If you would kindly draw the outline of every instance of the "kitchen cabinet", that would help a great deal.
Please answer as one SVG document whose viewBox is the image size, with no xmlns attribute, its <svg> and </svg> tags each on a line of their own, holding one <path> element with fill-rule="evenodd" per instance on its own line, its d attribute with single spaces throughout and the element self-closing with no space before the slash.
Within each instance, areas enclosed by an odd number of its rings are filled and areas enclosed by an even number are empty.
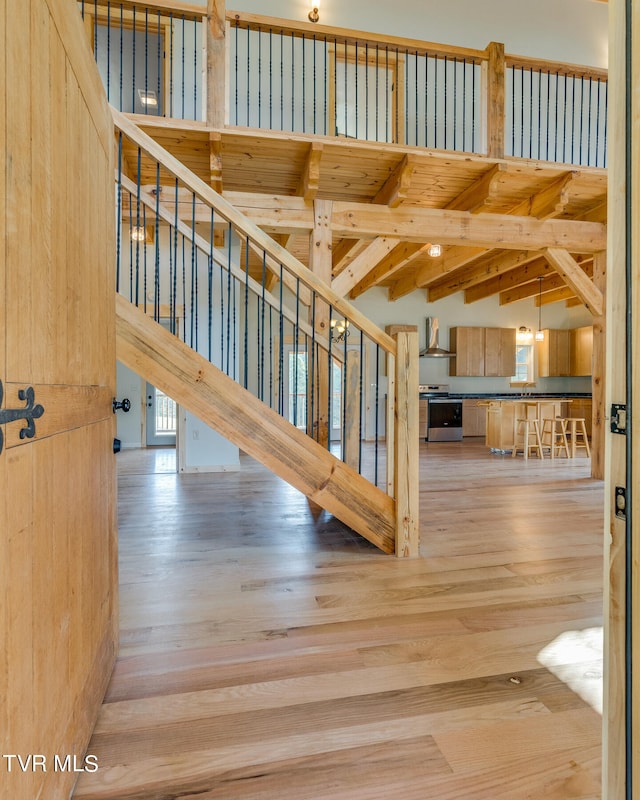
<svg viewBox="0 0 640 800">
<path fill-rule="evenodd" d="M 585 326 L 577 329 L 544 329 L 545 339 L 538 343 L 538 376 L 545 377 L 588 376 L 592 374 L 593 326 Z"/>
<path fill-rule="evenodd" d="M 487 427 L 486 423 L 488 402 L 480 402 L 474 399 L 463 399 L 463 406 L 462 416 L 463 424 L 463 437 L 485 436 Z"/>
<path fill-rule="evenodd" d="M 571 330 L 570 345 L 570 371 L 572 376 L 590 376 L 592 372 L 593 330 L 593 326 L 585 326 Z"/>
<path fill-rule="evenodd" d="M 592 432 L 592 398 L 573 398 L 570 404 L 568 404 L 568 411 L 565 415 L 571 417 L 584 418 L 588 438 L 591 438 Z"/>
<path fill-rule="evenodd" d="M 454 354 L 449 363 L 449 375 L 454 376 L 513 376 L 515 372 L 516 344 L 516 328 L 490 328 L 469 326 L 459 327 L 450 328 L 450 349 Z"/>
<path fill-rule="evenodd" d="M 570 351 L 571 331 L 567 329 L 544 329 L 544 341 L 537 342 L 538 366 L 538 377 L 565 377 L 571 375 Z"/>
</svg>

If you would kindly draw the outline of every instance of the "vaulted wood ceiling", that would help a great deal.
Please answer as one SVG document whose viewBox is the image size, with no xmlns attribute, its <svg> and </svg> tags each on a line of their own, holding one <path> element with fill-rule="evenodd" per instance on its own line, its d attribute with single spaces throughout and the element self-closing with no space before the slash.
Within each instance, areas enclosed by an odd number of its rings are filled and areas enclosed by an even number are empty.
<svg viewBox="0 0 640 800">
<path fill-rule="evenodd" d="M 385 287 L 391 300 L 421 288 L 431 303 L 461 291 L 468 303 L 497 294 L 502 304 L 537 296 L 541 286 L 543 303 L 562 300 L 598 311 L 599 297 L 592 292 L 593 253 L 605 249 L 607 170 L 516 159 L 491 159 L 478 156 L 359 141 L 237 129 L 211 130 L 198 123 L 176 123 L 136 118 L 143 128 L 196 174 L 240 208 L 306 265 L 309 260 L 309 241 L 313 223 L 313 200 L 333 200 L 333 286 L 342 294 L 355 298 L 374 286 Z M 427 252 L 431 243 L 442 244 L 442 256 L 433 259 Z"/>
</svg>

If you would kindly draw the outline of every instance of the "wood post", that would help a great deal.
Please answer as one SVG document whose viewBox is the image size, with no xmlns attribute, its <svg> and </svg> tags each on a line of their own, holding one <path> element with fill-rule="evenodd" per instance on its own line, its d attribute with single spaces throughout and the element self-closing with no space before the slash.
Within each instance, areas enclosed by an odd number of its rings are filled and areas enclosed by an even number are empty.
<svg viewBox="0 0 640 800">
<path fill-rule="evenodd" d="M 225 0 L 207 0 L 206 62 L 206 121 L 208 126 L 216 128 L 224 127 L 226 120 L 226 26 L 226 11 Z"/>
<path fill-rule="evenodd" d="M 626 369 L 627 327 L 633 320 L 627 320 L 627 246 L 632 245 L 632 264 L 638 265 L 638 207 L 633 208 L 639 186 L 637 157 L 640 138 L 638 108 L 631 107 L 640 84 L 639 65 L 634 57 L 635 71 L 631 75 L 630 49 L 637 48 L 640 36 L 627 38 L 631 21 L 626 18 L 627 3 L 609 3 L 609 107 L 610 121 L 608 137 L 608 246 L 606 313 L 607 326 L 606 409 L 613 403 L 626 403 L 628 374 Z M 604 654 L 603 763 L 602 800 L 617 800 L 637 794 L 637 787 L 627 786 L 626 771 L 628 767 L 637 783 L 636 763 L 627 764 L 626 708 L 627 694 L 627 656 L 635 661 L 635 653 L 627 650 L 626 624 L 635 608 L 638 591 L 634 581 L 631 607 L 627 606 L 629 581 L 633 578 L 627 572 L 627 556 L 632 555 L 637 566 L 638 555 L 631 552 L 630 525 L 624 517 L 616 515 L 615 487 L 626 487 L 628 501 L 627 514 L 630 521 L 640 506 L 633 498 L 627 467 L 627 456 L 633 443 L 632 432 L 628 431 L 626 436 L 607 432 L 605 440 L 605 519 Z M 632 159 L 627 159 L 627 144 L 630 140 Z M 626 226 L 628 209 L 630 210 L 631 230 Z M 632 342 L 637 343 L 637 318 Z M 635 701 L 635 715 L 640 710 L 640 704 Z M 636 687 L 638 682 L 637 670 L 634 670 Z M 632 90 L 627 94 L 627 80 Z"/>
<path fill-rule="evenodd" d="M 491 42 L 486 49 L 488 61 L 486 80 L 487 123 L 487 156 L 494 158 L 504 158 L 505 154 L 505 60 L 504 43 Z"/>
<path fill-rule="evenodd" d="M 332 201 L 316 200 L 314 204 L 314 229 L 310 238 L 309 268 L 330 287 L 332 266 L 331 255 L 332 238 L 331 229 Z M 317 430 L 307 432 L 322 445 L 328 446 L 330 432 L 329 403 L 329 369 L 328 359 L 318 358 L 316 366 L 315 387 L 316 385 Z M 314 321 L 316 333 L 324 338 L 330 336 L 330 309 L 325 301 L 316 299 Z"/>
<path fill-rule="evenodd" d="M 417 557 L 419 553 L 419 407 L 418 384 L 419 377 L 418 342 L 417 326 L 387 326 L 387 332 L 396 340 L 397 354 L 395 359 L 394 392 L 394 415 L 388 415 L 388 424 L 393 423 L 394 481 L 394 496 L 396 504 L 396 556 L 401 557 Z"/>
</svg>

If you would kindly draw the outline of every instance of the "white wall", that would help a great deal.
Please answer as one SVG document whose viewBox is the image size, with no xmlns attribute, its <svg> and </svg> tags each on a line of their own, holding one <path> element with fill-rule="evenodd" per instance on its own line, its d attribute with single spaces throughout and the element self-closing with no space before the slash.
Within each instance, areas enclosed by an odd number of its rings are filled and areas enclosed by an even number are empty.
<svg viewBox="0 0 640 800">
<path fill-rule="evenodd" d="M 440 347 L 448 348 L 449 342 L 449 328 L 457 326 L 510 327 L 517 328 L 523 325 L 535 331 L 538 325 L 538 310 L 531 298 L 501 307 L 496 296 L 471 304 L 464 304 L 464 294 L 461 292 L 433 303 L 426 303 L 425 290 L 418 290 L 394 302 L 388 302 L 386 289 L 373 288 L 356 300 L 355 305 L 373 321 L 381 327 L 396 323 L 418 325 L 420 350 L 426 346 L 426 318 L 437 317 L 440 329 Z M 509 378 L 449 377 L 447 359 L 420 358 L 420 383 L 448 383 L 453 391 L 468 393 L 509 392 Z M 541 308 L 542 328 L 573 328 L 592 324 L 592 316 L 583 306 L 567 309 L 563 303 L 555 303 Z M 537 378 L 536 392 L 591 392 L 591 383 L 589 378 Z"/>
<path fill-rule="evenodd" d="M 320 0 L 320 24 L 343 27 L 370 32 L 384 32 L 392 35 L 440 43 L 483 49 L 492 41 L 503 42 L 508 53 L 600 67 L 607 67 L 608 4 L 589 0 L 501 0 L 398 0 L 393 3 L 374 3 L 369 0 Z M 306 21 L 311 3 L 301 0 L 228 0 L 226 9 Z"/>
</svg>

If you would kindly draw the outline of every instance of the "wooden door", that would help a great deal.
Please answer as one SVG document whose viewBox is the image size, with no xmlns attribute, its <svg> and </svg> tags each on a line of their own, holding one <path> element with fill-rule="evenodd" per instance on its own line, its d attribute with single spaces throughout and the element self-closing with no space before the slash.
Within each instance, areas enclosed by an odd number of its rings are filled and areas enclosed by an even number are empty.
<svg viewBox="0 0 640 800">
<path fill-rule="evenodd" d="M 114 661 L 116 642 L 116 546 L 112 400 L 115 384 L 113 256 L 113 136 L 109 113 L 75 5 L 61 0 L 0 0 L 0 179 L 0 240 L 4 247 L 0 264 L 0 430 L 2 437 L 0 459 L 0 632 L 3 654 L 0 664 L 0 734 L 3 758 L 0 767 L 1 794 L 14 800 L 67 797 L 84 764 L 85 750 Z"/>
</svg>

